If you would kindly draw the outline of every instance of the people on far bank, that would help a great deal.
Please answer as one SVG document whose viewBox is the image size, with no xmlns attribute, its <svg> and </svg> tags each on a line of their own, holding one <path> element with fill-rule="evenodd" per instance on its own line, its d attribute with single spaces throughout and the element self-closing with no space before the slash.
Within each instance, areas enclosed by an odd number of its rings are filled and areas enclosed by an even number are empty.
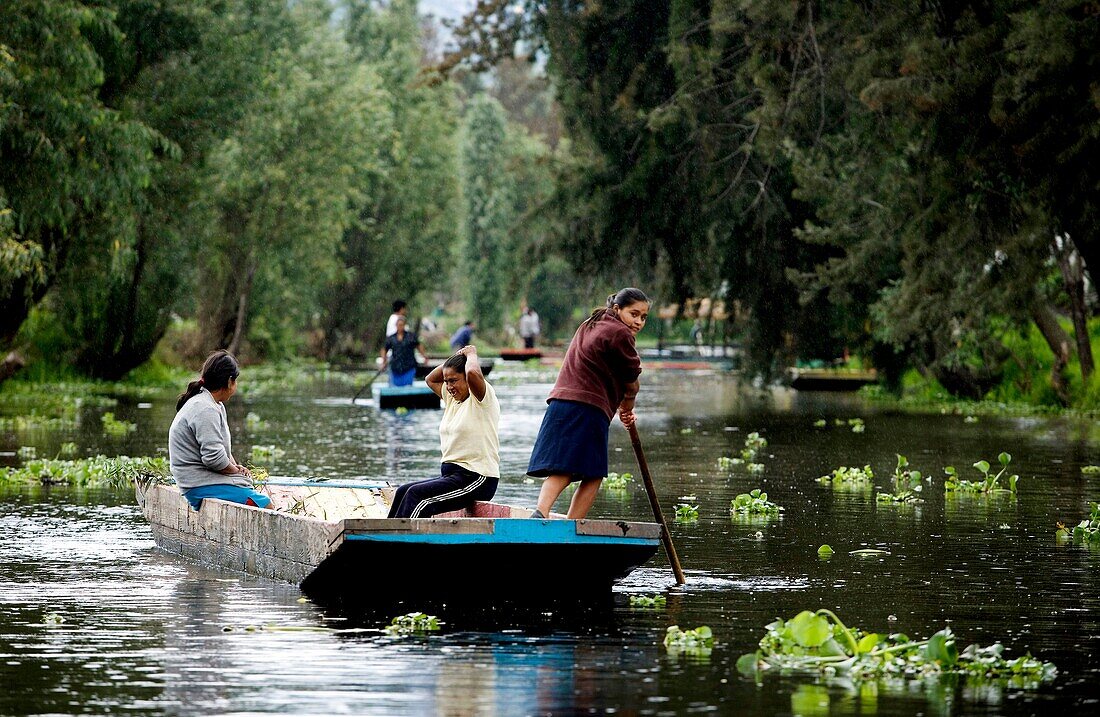
<svg viewBox="0 0 1100 717">
<path fill-rule="evenodd" d="M 456 352 L 466 346 L 471 344 L 473 334 L 476 330 L 474 322 L 468 319 L 452 336 L 450 340 L 450 344 L 451 350 Z"/>
<path fill-rule="evenodd" d="M 571 482 L 580 481 L 566 514 L 569 519 L 585 518 L 608 471 L 608 436 L 610 423 L 617 411 L 623 425 L 629 428 L 635 424 L 634 405 L 640 386 L 641 361 L 636 348 L 635 337 L 645 325 L 650 307 L 649 298 L 637 288 L 625 288 L 608 297 L 605 307 L 597 309 L 579 327 L 571 340 L 555 384 L 547 399 L 548 404 L 529 463 L 527 475 L 544 478 L 533 518 L 544 518 L 550 515 L 555 501 Z"/>
<path fill-rule="evenodd" d="M 536 344 L 537 339 L 541 332 L 540 320 L 538 314 L 529 306 L 525 306 L 522 311 L 519 321 L 519 334 L 524 343 L 524 349 L 534 349 Z"/>
<path fill-rule="evenodd" d="M 411 386 L 415 378 L 418 354 L 423 362 L 427 361 L 426 356 L 421 352 L 419 341 L 415 333 L 407 330 L 407 319 L 403 316 L 398 314 L 395 333 L 387 337 L 381 352 L 382 366 L 380 370 L 389 367 L 390 379 L 390 386 Z"/>
<path fill-rule="evenodd" d="M 392 307 L 392 312 L 387 321 L 386 336 L 388 337 L 397 332 L 397 322 L 399 318 L 403 317 L 407 319 L 407 302 L 403 300 L 399 299 L 393 302 Z"/>
<path fill-rule="evenodd" d="M 265 508 L 270 504 L 270 498 L 254 490 L 251 472 L 234 458 L 224 404 L 235 394 L 240 371 L 238 361 L 224 350 L 212 353 L 203 364 L 200 378 L 189 383 L 186 390 L 178 397 L 176 414 L 169 431 L 169 458 L 170 468 L 181 493 L 194 509 L 199 509 L 204 499 L 213 498 Z"/>
<path fill-rule="evenodd" d="M 500 415 L 500 407 L 494 390 L 482 374 L 475 346 L 468 344 L 427 376 L 426 383 L 443 401 L 443 414 L 440 425 L 441 463 L 439 477 L 402 485 L 397 488 L 388 514 L 389 518 L 425 518 L 471 506 L 476 501 L 490 501 L 495 493 L 500 475 L 498 430 Z"/>
</svg>

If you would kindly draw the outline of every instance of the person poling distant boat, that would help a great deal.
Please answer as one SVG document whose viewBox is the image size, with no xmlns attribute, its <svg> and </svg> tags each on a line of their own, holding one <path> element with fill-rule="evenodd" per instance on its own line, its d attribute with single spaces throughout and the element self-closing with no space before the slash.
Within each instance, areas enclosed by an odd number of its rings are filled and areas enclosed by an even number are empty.
<svg viewBox="0 0 1100 717">
<path fill-rule="evenodd" d="M 443 400 L 444 412 L 440 425 L 441 461 L 440 477 L 402 485 L 395 491 L 388 518 L 428 518 L 438 514 L 471 506 L 476 501 L 490 501 L 495 493 L 499 479 L 499 430 L 500 408 L 494 389 L 482 375 L 475 347 L 468 344 L 425 378 L 427 385 Z"/>
<path fill-rule="evenodd" d="M 574 520 L 586 517 L 608 468 L 608 433 L 611 420 L 617 411 L 624 426 L 631 427 L 635 424 L 634 407 L 639 387 L 641 364 L 634 338 L 645 324 L 650 306 L 649 298 L 637 288 L 625 288 L 607 298 L 606 307 L 595 310 L 578 328 L 568 348 L 556 382 L 547 400 L 548 406 L 529 462 L 528 475 L 544 478 L 534 518 L 548 517 L 555 501 L 572 481 L 581 481 L 571 501 L 567 517 Z"/>
<path fill-rule="evenodd" d="M 426 362 L 427 358 L 420 349 L 419 342 L 416 334 L 406 329 L 407 320 L 403 315 L 398 315 L 396 321 L 396 330 L 394 334 L 387 337 L 381 352 L 382 370 L 388 365 L 390 370 L 390 386 L 411 386 L 414 380 L 418 354 L 422 362 Z"/>
<path fill-rule="evenodd" d="M 230 434 L 223 403 L 235 394 L 240 371 L 238 361 L 226 351 L 216 351 L 204 361 L 200 378 L 188 384 L 187 389 L 178 397 L 177 412 L 169 431 L 169 459 L 171 472 L 182 494 L 195 509 L 199 509 L 204 498 L 213 498 L 265 508 L 271 500 L 253 489 L 252 473 L 233 458 Z"/>
</svg>

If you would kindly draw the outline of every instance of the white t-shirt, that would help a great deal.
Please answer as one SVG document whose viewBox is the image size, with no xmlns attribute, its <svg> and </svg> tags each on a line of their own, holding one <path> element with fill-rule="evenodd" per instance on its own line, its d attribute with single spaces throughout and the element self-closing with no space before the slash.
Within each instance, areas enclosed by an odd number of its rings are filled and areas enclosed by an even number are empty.
<svg viewBox="0 0 1100 717">
<path fill-rule="evenodd" d="M 500 415 L 500 407 L 493 388 L 487 381 L 485 395 L 480 402 L 472 392 L 463 402 L 456 401 L 445 388 L 441 390 L 444 410 L 440 425 L 440 434 L 442 462 L 453 463 L 483 476 L 500 477 L 498 427 Z"/>
<path fill-rule="evenodd" d="M 401 315 L 397 313 L 392 313 L 389 317 L 387 324 L 386 335 L 387 337 L 396 334 L 397 330 L 397 323 L 398 319 Z"/>
</svg>

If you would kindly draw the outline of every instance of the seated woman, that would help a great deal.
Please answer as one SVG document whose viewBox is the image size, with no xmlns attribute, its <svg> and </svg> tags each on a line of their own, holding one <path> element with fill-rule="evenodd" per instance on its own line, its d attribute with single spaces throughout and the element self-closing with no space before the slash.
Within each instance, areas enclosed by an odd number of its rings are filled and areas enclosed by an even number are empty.
<svg viewBox="0 0 1100 717">
<path fill-rule="evenodd" d="M 210 355 L 203 364 L 201 378 L 188 384 L 186 391 L 179 396 L 176 415 L 169 430 L 169 449 L 170 469 L 182 494 L 195 509 L 199 509 L 204 498 L 213 498 L 265 508 L 271 503 L 269 498 L 253 490 L 251 472 L 233 458 L 224 402 L 236 393 L 239 365 L 235 358 L 226 351 L 217 351 Z"/>
<path fill-rule="evenodd" d="M 495 493 L 499 476 L 499 445 L 498 430 L 500 410 L 495 391 L 482 375 L 475 347 L 469 344 L 426 377 L 426 383 L 443 400 L 444 408 L 440 429 L 442 459 L 440 477 L 401 485 L 394 495 L 388 518 L 424 518 L 470 506 L 476 501 L 489 501 Z"/>
<path fill-rule="evenodd" d="M 410 386 L 414 381 L 417 363 L 417 355 L 426 362 L 426 358 L 419 347 L 419 341 L 416 334 L 407 330 L 407 319 L 402 315 L 398 315 L 396 322 L 396 330 L 394 334 L 387 336 L 381 352 L 382 370 L 390 366 L 390 386 Z"/>
</svg>

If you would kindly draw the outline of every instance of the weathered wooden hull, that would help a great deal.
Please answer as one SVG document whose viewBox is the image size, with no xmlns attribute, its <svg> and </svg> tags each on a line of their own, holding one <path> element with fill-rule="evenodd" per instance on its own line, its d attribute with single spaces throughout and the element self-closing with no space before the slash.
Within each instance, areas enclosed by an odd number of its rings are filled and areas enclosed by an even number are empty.
<svg viewBox="0 0 1100 717">
<path fill-rule="evenodd" d="M 601 520 L 527 519 L 528 510 L 482 502 L 469 511 L 428 519 L 386 519 L 371 516 L 384 515 L 391 488 L 330 488 L 319 485 L 288 488 L 274 486 L 267 489 L 276 503 L 295 508 L 314 499 L 320 507 L 304 507 L 308 513 L 338 511 L 351 517 L 297 515 L 209 499 L 195 512 L 171 485 L 137 485 L 138 501 L 153 530 L 156 543 L 166 551 L 213 566 L 300 585 L 306 593 L 354 602 L 424 597 L 443 599 L 530 596 L 559 599 L 606 594 L 613 584 L 653 556 L 661 543 L 659 524 Z M 316 498 L 322 491 L 344 491 L 341 506 L 327 494 Z"/>
<path fill-rule="evenodd" d="M 855 391 L 866 385 L 877 382 L 877 374 L 873 371 L 839 371 L 816 369 L 792 369 L 790 373 L 791 381 L 791 387 L 800 391 L 825 391 L 838 392 Z"/>
<path fill-rule="evenodd" d="M 431 389 L 424 385 L 417 385 L 397 387 L 376 385 L 371 388 L 377 407 L 383 409 L 405 408 L 410 409 L 439 409 L 441 405 L 439 397 Z"/>
</svg>

